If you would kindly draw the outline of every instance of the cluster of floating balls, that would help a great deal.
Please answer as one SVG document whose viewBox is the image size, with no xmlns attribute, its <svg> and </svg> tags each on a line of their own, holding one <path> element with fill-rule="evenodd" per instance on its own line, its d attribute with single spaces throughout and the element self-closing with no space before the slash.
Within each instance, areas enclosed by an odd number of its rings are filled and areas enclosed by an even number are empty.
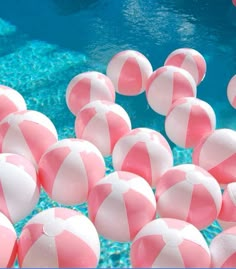
<svg viewBox="0 0 236 269">
<path fill-rule="evenodd" d="M 20 267 L 97 267 L 100 257 L 100 235 L 111 240 L 121 242 L 131 242 L 130 257 L 132 267 L 236 267 L 236 131 L 228 129 L 216 129 L 216 115 L 211 105 L 197 98 L 197 87 L 206 75 L 206 63 L 203 57 L 198 51 L 188 48 L 174 50 L 168 57 L 163 65 L 154 71 L 147 57 L 137 51 L 127 50 L 116 54 L 108 63 L 106 75 L 93 71 L 79 74 L 70 81 L 66 90 L 66 104 L 75 118 L 74 126 L 76 137 L 59 140 L 55 126 L 47 116 L 37 111 L 27 109 L 25 101 L 19 92 L 6 86 L 0 86 L 0 267 L 12 267 L 17 256 Z M 172 150 L 166 138 L 160 132 L 143 126 L 133 129 L 130 117 L 122 106 L 115 103 L 116 93 L 127 96 L 139 95 L 144 92 L 151 109 L 165 117 L 165 132 L 168 138 L 179 147 L 193 149 L 192 164 L 174 165 Z M 42 187 L 51 199 L 66 206 L 47 209 L 35 215 L 27 222 L 18 239 L 13 225 L 30 214 L 39 200 L 40 192 Z M 208 245 L 201 232 L 216 219 L 224 229 Z M 229 103 L 236 109 L 236 75 L 228 82 L 227 93 Z M 74 209 L 65 208 L 87 202 L 88 216 Z M 114 171 L 106 175 L 105 159 L 103 158 L 111 155 Z"/>
</svg>

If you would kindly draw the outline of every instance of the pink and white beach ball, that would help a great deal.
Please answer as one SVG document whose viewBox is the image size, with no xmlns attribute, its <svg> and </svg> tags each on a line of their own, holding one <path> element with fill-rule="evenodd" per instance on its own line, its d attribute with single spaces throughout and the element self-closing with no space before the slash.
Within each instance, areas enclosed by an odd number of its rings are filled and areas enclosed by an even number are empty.
<svg viewBox="0 0 236 269">
<path fill-rule="evenodd" d="M 203 236 L 197 228 L 191 224 L 181 220 L 168 218 L 161 218 L 152 221 L 147 224 L 141 229 L 132 242 L 130 254 L 132 267 L 137 268 L 209 268 L 211 260 L 208 246 Z"/>
<path fill-rule="evenodd" d="M 174 218 L 183 220 L 192 224 L 200 230 L 205 228 L 211 224 L 218 216 L 221 208 L 222 202 L 221 188 L 215 178 L 210 174 L 200 167 L 192 164 L 182 164 L 169 169 L 159 180 L 156 187 L 157 213 L 160 217 L 167 218 Z"/>
<path fill-rule="evenodd" d="M 42 155 L 47 149 L 51 144 L 55 143 L 58 139 L 57 131 L 54 125 L 48 117 L 40 112 L 32 110 L 24 110 L 26 111 L 15 112 L 10 114 L 6 117 L 0 122 L 0 152 L 8 152 L 17 154 L 22 155 L 28 159 L 36 165 Z"/>
<path fill-rule="evenodd" d="M 220 225 L 223 229 L 226 229 L 236 226 L 236 182 L 228 183 L 223 193 L 222 202 L 222 206 L 219 214 L 217 219 Z"/>
<path fill-rule="evenodd" d="M 75 129 L 76 137 L 82 139 L 87 140 L 95 145 L 99 149 L 103 156 L 107 156 L 111 154 L 116 143 L 120 138 L 131 130 L 131 122 L 129 116 L 125 110 L 119 105 L 111 102 L 105 101 L 101 101 L 97 100 L 90 103 L 84 106 L 76 116 L 75 125 Z"/>
<path fill-rule="evenodd" d="M 20 267 L 43 268 L 94 268 L 97 266 L 100 256 L 100 244 L 97 232 L 93 224 L 86 216 L 79 212 L 68 208 L 60 208 L 56 207 L 45 210 L 39 213 L 29 220 L 23 228 L 22 232 L 19 238 L 18 246 L 18 258 Z"/>
<path fill-rule="evenodd" d="M 204 79 L 206 72 L 206 62 L 204 58 L 201 53 L 194 49 L 190 48 L 180 48 L 175 50 L 171 53 L 169 55 L 165 61 L 164 65 L 171 65 L 183 68 L 184 69 L 190 73 L 193 77 L 195 81 L 196 85 L 199 85 L 202 80 Z"/>
<path fill-rule="evenodd" d="M 235 226 L 225 230 L 214 237 L 210 244 L 211 262 L 211 268 L 235 268 L 236 266 L 236 226 Z"/>
<path fill-rule="evenodd" d="M 6 153 L 2 153 L 0 156 L 0 211 L 9 218 L 11 222 L 15 223 L 20 220 L 26 217 L 34 208 L 39 200 L 40 188 L 35 167 L 31 162 L 22 156 L 16 154 Z"/>
<path fill-rule="evenodd" d="M 0 268 L 11 268 L 13 265 L 16 258 L 17 252 L 17 237 L 16 232 L 13 225 L 12 224 L 6 216 L 0 212 L 0 243 L 1 241 L 0 248 Z"/>
<path fill-rule="evenodd" d="M 214 131 L 208 135 L 194 148 L 192 157 L 193 163 L 200 166 L 206 170 L 215 177 L 219 184 L 223 187 L 229 183 L 236 181 L 236 132 L 233 130 L 224 128 L 226 129 L 218 129 Z"/>
<path fill-rule="evenodd" d="M 71 205 L 80 204 L 87 201 L 88 194 L 91 189 L 99 180 L 105 176 L 105 163 L 102 155 L 96 147 L 91 143 L 85 140 L 75 139 L 63 139 L 50 146 L 39 161 L 38 170 L 39 179 L 43 187 L 50 197 L 57 202 L 67 205 Z"/>
<path fill-rule="evenodd" d="M 98 182 L 90 192 L 88 200 L 88 209 L 89 217 L 94 224 L 99 234 L 108 239 L 121 242 L 126 242 L 131 241 L 140 229 L 147 223 L 155 218 L 156 213 L 156 203 L 154 194 L 151 188 L 143 178 L 135 174 L 128 172 L 119 171 L 111 173 Z"/>
<path fill-rule="evenodd" d="M 97 100 L 104 100 L 114 102 L 115 100 L 115 90 L 113 85 L 110 79 L 105 75 L 101 73 L 94 71 L 86 72 L 79 74 L 72 79 L 69 84 L 66 91 L 66 102 L 68 107 L 71 112 L 75 115 L 79 112 L 82 107 L 90 102 Z"/>
<path fill-rule="evenodd" d="M 170 147 L 167 141 L 162 134 L 154 130 L 146 128 L 137 128 L 132 130 L 128 133 L 119 139 L 114 148 L 112 155 L 113 166 L 115 170 L 119 171 L 119 170 L 131 172 L 136 174 L 144 178 L 148 182 L 150 186 L 155 187 L 158 180 L 163 173 L 168 169 L 173 166 L 173 155 Z"/>
<path fill-rule="evenodd" d="M 123 95 L 132 96 L 137 95 L 143 92 L 146 88 L 147 81 L 149 77 L 153 71 L 152 67 L 148 59 L 144 55 L 137 51 L 131 50 L 126 50 L 121 52 L 120 52 L 113 57 L 108 64 L 106 73 L 113 83 L 115 90 L 119 93 Z"/>
<path fill-rule="evenodd" d="M 17 91 L 9 87 L 2 85 L 0 85 L 0 122 L 5 117 L 11 113 L 18 111 L 25 110 L 27 109 L 26 103 L 22 95 Z"/>
<path fill-rule="evenodd" d="M 230 80 L 227 87 L 227 97 L 229 101 L 229 102 L 232 106 L 232 107 L 236 109 L 236 75 L 234 75 Z"/>
<path fill-rule="evenodd" d="M 153 110 L 158 113 L 162 115 L 166 116 L 171 106 L 175 101 L 181 97 L 196 97 L 196 93 L 197 91 L 195 82 L 193 78 L 190 73 L 183 69 L 178 67 L 172 66 L 164 66 L 157 69 L 149 78 L 147 84 L 146 95 L 148 103 Z"/>
<path fill-rule="evenodd" d="M 215 129 L 216 125 L 216 117 L 215 113 L 213 109 L 209 104 L 204 101 L 197 98 L 189 97 L 183 97 L 174 102 L 166 117 L 165 122 L 165 129 L 166 133 L 170 140 L 180 147 L 187 148 L 191 148 L 196 146 L 200 141 L 203 137 L 207 135 Z"/>
</svg>

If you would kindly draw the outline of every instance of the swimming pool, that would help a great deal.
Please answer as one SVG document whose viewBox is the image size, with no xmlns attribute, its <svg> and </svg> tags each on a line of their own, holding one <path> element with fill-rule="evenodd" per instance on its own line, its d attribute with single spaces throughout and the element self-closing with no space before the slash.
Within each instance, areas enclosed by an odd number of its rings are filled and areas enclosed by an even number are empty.
<svg viewBox="0 0 236 269">
<path fill-rule="evenodd" d="M 221 127 L 236 129 L 235 110 L 229 105 L 226 94 L 226 88 L 230 79 L 236 72 L 236 9 L 229 0 L 204 1 L 200 0 L 185 1 L 181 0 L 123 0 L 119 1 L 101 0 L 80 1 L 70 0 L 9 0 L 0 2 L 0 84 L 4 84 L 18 90 L 27 101 L 28 109 L 37 110 L 47 115 L 53 122 L 57 128 L 60 139 L 74 136 L 74 118 L 69 111 L 65 102 L 65 90 L 70 80 L 77 74 L 90 70 L 95 70 L 105 73 L 107 64 L 113 55 L 122 50 L 133 49 L 142 52 L 150 61 L 154 69 L 162 66 L 168 54 L 175 49 L 182 47 L 189 47 L 197 49 L 205 58 L 207 62 L 207 73 L 205 78 L 198 88 L 198 97 L 206 101 L 214 108 L 217 118 L 217 128 Z M 135 97 L 126 97 L 117 95 L 116 101 L 123 106 L 130 115 L 133 127 L 148 127 L 160 131 L 164 134 L 164 117 L 158 115 L 150 109 L 143 94 Z M 117 243 L 101 238 L 102 252 L 99 267 L 130 267 L 129 256 L 129 243 Z M 32 214 L 26 219 L 15 225 L 18 235 L 27 220 L 33 215 L 43 209 L 57 205 L 46 196 L 43 192 L 40 201 Z M 191 150 L 184 150 L 170 143 L 175 159 L 175 164 L 191 162 Z M 202 232 L 209 242 L 220 230 L 219 226 L 215 223 L 210 227 Z M 86 203 L 76 208 L 87 214 Z M 111 160 L 107 158 L 107 172 L 112 171 Z"/>
</svg>

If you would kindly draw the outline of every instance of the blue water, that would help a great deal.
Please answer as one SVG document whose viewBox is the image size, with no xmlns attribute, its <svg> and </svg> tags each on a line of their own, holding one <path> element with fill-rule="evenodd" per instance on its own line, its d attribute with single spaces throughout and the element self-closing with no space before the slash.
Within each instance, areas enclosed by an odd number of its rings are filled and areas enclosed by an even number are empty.
<svg viewBox="0 0 236 269">
<path fill-rule="evenodd" d="M 198 88 L 198 97 L 206 101 L 213 106 L 217 116 L 217 128 L 221 127 L 236 129 L 235 110 L 229 105 L 226 94 L 226 88 L 230 79 L 236 72 L 236 8 L 232 5 L 231 0 L 146 0 L 83 0 L 9 0 L 0 2 L 0 83 L 13 87 L 23 95 L 27 103 L 29 109 L 37 110 L 47 115 L 54 123 L 58 131 L 60 138 L 74 137 L 74 119 L 65 104 L 65 90 L 70 80 L 79 73 L 91 70 L 105 72 L 107 64 L 113 55 L 122 50 L 133 49 L 142 52 L 150 61 L 154 69 L 161 67 L 169 53 L 180 47 L 190 47 L 198 50 L 205 57 L 207 64 L 207 73 L 205 78 Z M 134 97 L 125 97 L 118 95 L 116 101 L 124 107 L 130 115 L 133 127 L 148 127 L 161 131 L 165 136 L 163 124 L 165 118 L 158 115 L 151 110 L 146 102 L 144 94 Z M 101 238 L 102 250 L 99 267 L 130 267 L 129 254 L 129 243 L 121 244 Z M 15 225 L 18 235 L 27 220 L 33 215 L 45 208 L 57 205 L 43 191 L 40 200 L 34 211 L 29 217 Z M 177 147 L 171 143 L 174 156 L 175 164 L 191 162 L 191 150 L 185 150 Z M 208 242 L 221 230 L 215 222 L 211 227 L 202 231 Z M 112 170 L 110 158 L 106 160 L 108 173 Z M 85 204 L 75 208 L 87 213 L 87 208 Z"/>
</svg>

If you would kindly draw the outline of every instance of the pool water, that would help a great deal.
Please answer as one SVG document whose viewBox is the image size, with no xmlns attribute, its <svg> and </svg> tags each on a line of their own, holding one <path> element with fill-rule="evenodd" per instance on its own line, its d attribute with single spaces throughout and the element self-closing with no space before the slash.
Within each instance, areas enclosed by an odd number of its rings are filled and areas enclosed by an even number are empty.
<svg viewBox="0 0 236 269">
<path fill-rule="evenodd" d="M 28 109 L 37 110 L 48 116 L 56 126 L 60 139 L 74 137 L 74 117 L 69 111 L 65 102 L 65 90 L 70 80 L 76 75 L 82 72 L 94 70 L 105 73 L 107 64 L 113 55 L 122 50 L 129 49 L 137 50 L 144 54 L 150 61 L 154 70 L 162 65 L 170 52 L 181 47 L 190 47 L 196 49 L 205 57 L 207 64 L 207 73 L 205 79 L 198 87 L 197 97 L 206 101 L 214 108 L 217 118 L 217 128 L 230 128 L 236 130 L 235 111 L 229 104 L 226 94 L 226 88 L 230 79 L 236 72 L 236 9 L 232 4 L 231 0 L 211 0 L 207 1 L 199 0 L 120 0 L 116 1 L 106 0 L 32 0 L 8 0 L 0 2 L 0 83 L 11 87 L 19 91 L 26 100 Z M 159 131 L 165 135 L 164 128 L 164 117 L 153 112 L 147 103 L 144 94 L 134 97 L 125 97 L 117 94 L 116 102 L 123 106 L 130 116 L 133 128 L 138 127 L 148 127 Z M 131 267 L 129 257 L 129 243 L 119 243 L 101 238 L 101 257 L 98 267 Z M 18 235 L 28 219 L 41 210 L 59 205 L 53 201 L 42 191 L 39 203 L 30 216 L 15 225 Z M 183 149 L 170 142 L 174 157 L 175 164 L 186 163 L 191 163 L 191 149 Z M 222 228 L 215 222 L 202 232 L 208 243 Z M 112 171 L 111 159 L 106 157 L 107 173 Z M 75 207 L 87 215 L 87 205 L 83 204 Z"/>
</svg>

